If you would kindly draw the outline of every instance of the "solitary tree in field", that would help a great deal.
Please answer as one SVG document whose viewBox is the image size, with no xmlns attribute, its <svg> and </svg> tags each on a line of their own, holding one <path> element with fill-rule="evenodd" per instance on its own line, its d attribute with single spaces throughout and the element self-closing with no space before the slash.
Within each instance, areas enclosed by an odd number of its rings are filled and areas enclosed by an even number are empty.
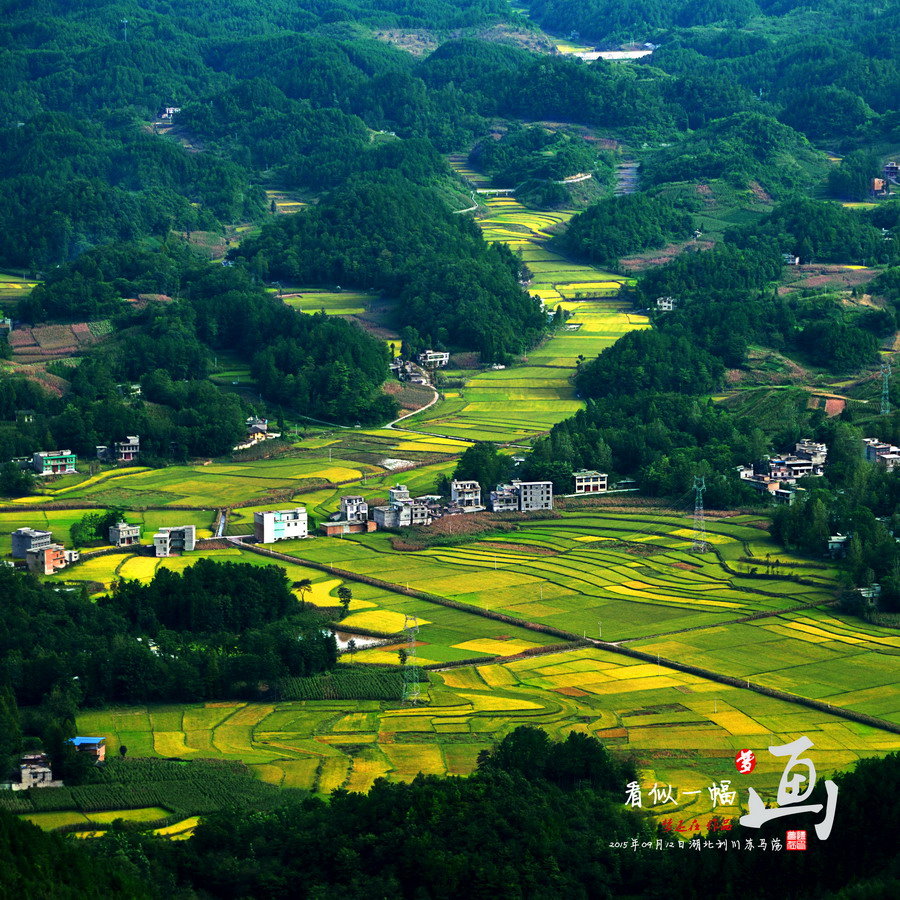
<svg viewBox="0 0 900 900">
<path fill-rule="evenodd" d="M 352 660 L 357 650 L 357 645 L 355 639 L 351 638 L 347 644 L 347 651 L 350 655 Z"/>
<path fill-rule="evenodd" d="M 312 588 L 311 580 L 309 578 L 305 578 L 294 583 L 294 587 L 299 591 L 301 606 L 305 605 L 305 598 Z"/>
<path fill-rule="evenodd" d="M 406 648 L 402 647 L 398 649 L 398 653 L 399 663 L 401 666 L 405 665 L 408 658 L 408 652 Z"/>
<path fill-rule="evenodd" d="M 342 609 L 341 619 L 348 614 L 350 601 L 352 600 L 352 591 L 346 584 L 339 586 L 337 593 Z"/>
</svg>

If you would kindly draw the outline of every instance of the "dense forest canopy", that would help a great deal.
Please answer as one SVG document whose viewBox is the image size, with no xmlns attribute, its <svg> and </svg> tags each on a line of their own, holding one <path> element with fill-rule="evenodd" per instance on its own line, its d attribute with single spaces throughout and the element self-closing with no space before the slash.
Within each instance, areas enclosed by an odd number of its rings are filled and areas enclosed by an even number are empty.
<svg viewBox="0 0 900 900">
<path fill-rule="evenodd" d="M 162 569 L 149 584 L 120 580 L 109 595 L 94 603 L 82 592 L 47 584 L 7 568 L 0 569 L 0 583 L 5 600 L 0 616 L 0 684 L 8 684 L 20 705 L 38 705 L 56 689 L 69 693 L 76 684 L 76 701 L 88 705 L 110 703 L 175 702 L 258 695 L 259 685 L 282 677 L 313 674 L 335 666 L 336 650 L 333 637 L 324 631 L 322 614 L 301 608 L 281 568 L 200 560 L 181 575 Z"/>
</svg>

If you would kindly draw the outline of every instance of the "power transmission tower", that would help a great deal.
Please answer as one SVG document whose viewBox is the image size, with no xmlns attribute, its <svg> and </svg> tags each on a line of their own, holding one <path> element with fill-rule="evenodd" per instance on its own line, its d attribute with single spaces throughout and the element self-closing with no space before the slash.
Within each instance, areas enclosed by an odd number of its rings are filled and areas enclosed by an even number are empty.
<svg viewBox="0 0 900 900">
<path fill-rule="evenodd" d="M 402 701 L 404 705 L 416 705 L 421 699 L 419 676 L 416 653 L 417 639 L 419 628 L 416 616 L 405 616 L 403 632 L 407 651 L 405 663 L 403 670 L 403 684 Z"/>
<path fill-rule="evenodd" d="M 692 552 L 700 553 L 708 551 L 708 545 L 706 541 L 705 522 L 705 518 L 703 500 L 703 494 L 705 490 L 705 477 L 701 476 L 694 476 L 694 483 L 695 500 L 694 515 L 694 540 L 692 546 Z"/>
<path fill-rule="evenodd" d="M 881 366 L 882 380 L 881 409 L 880 411 L 882 416 L 889 415 L 891 411 L 890 404 L 890 388 L 891 366 L 890 361 L 884 361 Z"/>
</svg>

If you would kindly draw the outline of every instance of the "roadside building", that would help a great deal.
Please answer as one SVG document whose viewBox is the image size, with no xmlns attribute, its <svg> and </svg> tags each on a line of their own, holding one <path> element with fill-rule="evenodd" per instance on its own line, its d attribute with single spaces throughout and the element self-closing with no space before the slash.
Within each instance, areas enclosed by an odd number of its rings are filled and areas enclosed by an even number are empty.
<svg viewBox="0 0 900 900">
<path fill-rule="evenodd" d="M 12 549 L 12 557 L 24 560 L 28 551 L 46 548 L 52 543 L 53 537 L 52 532 L 36 530 L 29 527 L 22 527 L 11 533 Z"/>
<path fill-rule="evenodd" d="M 170 526 L 161 528 L 153 537 L 156 557 L 162 558 L 193 551 L 196 544 L 196 529 L 194 525 L 187 525 L 183 526 Z"/>
<path fill-rule="evenodd" d="M 40 476 L 74 473 L 76 470 L 77 456 L 66 448 L 65 450 L 40 451 L 32 454 L 32 467 L 35 473 Z"/>
<path fill-rule="evenodd" d="M 308 536 L 308 518 L 305 506 L 291 509 L 258 512 L 254 512 L 254 534 L 258 543 L 269 543 L 281 540 L 304 538 Z"/>
<path fill-rule="evenodd" d="M 120 521 L 109 528 L 108 534 L 110 543 L 116 547 L 125 547 L 139 544 L 140 540 L 141 529 L 139 525 L 133 525 Z"/>
<path fill-rule="evenodd" d="M 40 752 L 26 754 L 21 757 L 17 772 L 13 776 L 15 780 L 0 782 L 0 789 L 15 791 L 55 787 L 63 787 L 63 781 L 55 780 L 47 756 Z"/>
<path fill-rule="evenodd" d="M 484 509 L 481 503 L 481 489 L 479 483 L 473 480 L 452 480 L 451 485 L 451 503 L 465 512 L 476 512 Z"/>
<path fill-rule="evenodd" d="M 590 470 L 580 470 L 573 473 L 575 494 L 587 494 L 603 492 L 608 489 L 608 474 Z"/>
</svg>

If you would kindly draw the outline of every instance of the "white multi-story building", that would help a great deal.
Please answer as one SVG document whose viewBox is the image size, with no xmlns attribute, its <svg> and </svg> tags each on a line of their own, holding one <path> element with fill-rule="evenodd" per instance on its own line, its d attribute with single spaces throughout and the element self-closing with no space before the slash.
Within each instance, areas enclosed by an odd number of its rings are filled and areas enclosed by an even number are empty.
<svg viewBox="0 0 900 900">
<path fill-rule="evenodd" d="M 109 541 L 113 546 L 120 547 L 130 546 L 138 544 L 140 540 L 141 529 L 139 525 L 132 525 L 123 521 L 117 523 L 109 528 Z"/>
<path fill-rule="evenodd" d="M 50 546 L 53 541 L 52 532 L 36 530 L 28 527 L 22 527 L 11 533 L 12 546 L 11 550 L 13 558 L 25 559 L 28 551 L 43 549 Z"/>
<path fill-rule="evenodd" d="M 580 470 L 573 473 L 575 494 L 586 494 L 603 492 L 608 489 L 608 474 L 590 470 Z"/>
<path fill-rule="evenodd" d="M 153 537 L 156 557 L 168 557 L 175 554 L 194 551 L 196 543 L 196 529 L 194 525 L 170 526 L 161 528 Z"/>
<path fill-rule="evenodd" d="M 473 480 L 453 480 L 451 483 L 451 502 L 465 512 L 473 512 L 481 510 L 485 508 L 481 505 L 481 489 L 479 483 Z"/>
<path fill-rule="evenodd" d="M 281 540 L 304 538 L 308 536 L 308 517 L 305 507 L 298 507 L 294 509 L 258 512 L 254 512 L 254 531 L 257 542 L 264 543 L 269 543 Z"/>
<path fill-rule="evenodd" d="M 551 481 L 541 481 L 527 482 L 515 479 L 510 485 L 499 485 L 491 494 L 491 507 L 494 512 L 511 511 L 519 511 L 523 512 L 553 509 L 553 487 Z"/>
</svg>

